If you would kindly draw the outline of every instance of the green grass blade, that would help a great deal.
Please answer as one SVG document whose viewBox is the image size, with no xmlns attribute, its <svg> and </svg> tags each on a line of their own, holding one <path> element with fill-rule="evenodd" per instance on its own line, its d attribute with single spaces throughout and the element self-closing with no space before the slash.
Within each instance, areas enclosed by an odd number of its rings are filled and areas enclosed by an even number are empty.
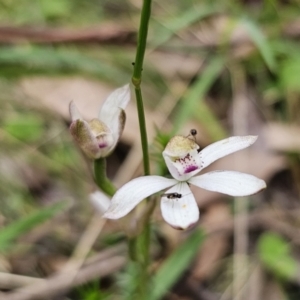
<svg viewBox="0 0 300 300">
<path fill-rule="evenodd" d="M 282 60 L 280 67 L 279 74 L 279 80 L 280 86 L 283 90 L 285 93 L 286 91 L 291 92 L 300 93 L 299 77 L 300 71 L 300 56 L 299 54 L 297 55 L 290 55 L 288 59 Z"/>
<path fill-rule="evenodd" d="M 180 102 L 181 108 L 175 116 L 174 121 L 173 134 L 177 133 L 178 131 L 193 115 L 198 114 L 198 119 L 203 117 L 198 110 L 199 106 L 203 106 L 201 110 L 207 111 L 209 108 L 204 108 L 205 104 L 203 100 L 204 97 L 221 72 L 224 67 L 224 61 L 221 57 L 217 57 L 212 59 L 202 74 L 189 89 L 186 94 Z M 210 119 L 211 123 L 213 121 L 216 127 L 220 128 L 220 132 L 222 132 L 221 126 L 217 124 L 216 118 L 211 117 Z"/>
<path fill-rule="evenodd" d="M 108 63 L 81 53 L 75 50 L 65 49 L 61 48 L 55 49 L 44 46 L 33 46 L 31 47 L 19 47 L 15 48 L 9 47 L 4 47 L 0 48 L 0 76 L 16 78 L 14 77 L 19 76 L 41 74 L 49 75 L 58 74 L 74 74 L 79 73 L 94 76 L 111 82 L 120 83 L 121 79 L 126 76 L 117 68 Z"/>
<path fill-rule="evenodd" d="M 291 249 L 290 244 L 286 241 L 279 235 L 275 233 L 271 232 L 266 232 L 259 237 L 258 247 L 258 251 L 260 259 L 266 268 L 273 272 L 277 276 L 281 278 L 286 280 L 290 280 L 295 278 L 297 273 L 297 261 L 293 258 Z"/>
<path fill-rule="evenodd" d="M 34 228 L 41 223 L 53 217 L 63 210 L 66 206 L 67 202 L 61 202 L 37 211 L 25 217 L 20 220 L 18 220 L 4 228 L 0 232 L 0 252 L 3 252 L 9 249 L 15 239 Z"/>
<path fill-rule="evenodd" d="M 274 54 L 272 48 L 267 39 L 262 32 L 261 28 L 259 28 L 257 24 L 252 21 L 248 19 L 242 19 L 241 22 L 244 27 L 247 31 L 250 37 L 260 52 L 268 67 L 271 71 L 275 72 L 277 68 L 277 66 Z"/>
<path fill-rule="evenodd" d="M 195 110 L 193 112 L 193 117 L 203 126 L 210 137 L 212 141 L 217 141 L 225 138 L 229 135 L 228 134 L 224 128 L 222 126 L 219 121 L 206 103 L 202 101 L 202 102 L 198 103 Z"/>
<path fill-rule="evenodd" d="M 188 267 L 191 261 L 194 257 L 198 251 L 200 246 L 204 239 L 204 235 L 202 231 L 196 230 L 185 242 L 185 243 L 175 250 L 173 254 L 165 261 L 156 274 L 154 278 L 153 292 L 150 299 L 155 300 L 161 299 L 167 292 L 177 281 L 181 275 Z"/>
<path fill-rule="evenodd" d="M 209 7 L 191 7 L 191 8 L 180 14 L 170 19 L 163 23 L 157 21 L 156 28 L 153 40 L 149 42 L 151 47 L 155 48 L 162 44 L 166 42 L 175 34 L 179 31 L 191 25 L 197 21 L 198 22 L 207 17 L 215 13 L 216 13 L 216 9 L 213 9 Z"/>
</svg>

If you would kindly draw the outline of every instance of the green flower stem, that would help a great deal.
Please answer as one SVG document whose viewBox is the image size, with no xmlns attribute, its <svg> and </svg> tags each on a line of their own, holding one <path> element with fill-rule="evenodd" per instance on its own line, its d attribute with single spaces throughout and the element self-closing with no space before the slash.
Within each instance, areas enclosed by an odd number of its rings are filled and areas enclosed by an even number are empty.
<svg viewBox="0 0 300 300">
<path fill-rule="evenodd" d="M 144 174 L 146 175 L 150 175 L 150 166 L 149 159 L 148 146 L 147 135 L 145 118 L 144 111 L 142 96 L 140 87 L 135 87 L 135 92 L 137 103 L 138 116 L 139 120 L 140 134 L 142 147 L 143 155 L 143 160 Z"/>
<path fill-rule="evenodd" d="M 137 239 L 135 238 L 128 238 L 128 248 L 129 258 L 134 262 L 138 261 L 138 258 L 136 257 L 137 253 L 136 248 L 136 243 Z"/>
<path fill-rule="evenodd" d="M 151 11 L 151 0 L 144 0 L 141 15 L 138 37 L 138 43 L 132 79 L 132 82 L 135 88 L 135 92 L 136 98 L 139 123 L 142 148 L 143 154 L 144 175 L 150 175 L 150 166 L 149 159 L 147 135 L 144 108 L 141 89 L 142 76 L 144 56 L 145 54 L 149 22 Z M 133 261 L 135 261 L 137 265 L 138 276 L 138 280 L 136 288 L 136 295 L 138 300 L 149 299 L 149 275 L 148 271 L 149 259 L 150 231 L 149 216 L 145 223 L 144 228 L 141 234 L 135 238 L 129 241 L 130 255 Z"/>
<path fill-rule="evenodd" d="M 106 172 L 106 159 L 104 158 L 100 158 L 94 161 L 94 170 L 95 180 L 100 189 L 108 195 L 112 197 L 115 194 L 116 190 L 115 186 L 112 183 L 107 177 Z"/>
<path fill-rule="evenodd" d="M 136 55 L 132 80 L 132 82 L 135 87 L 139 87 L 141 83 L 142 72 L 143 66 L 144 57 L 146 46 L 148 30 L 148 26 L 151 12 L 151 0 L 144 0 L 141 15 L 139 31 L 138 36 L 138 42 Z"/>
<path fill-rule="evenodd" d="M 135 88 L 135 92 L 137 104 L 137 108 L 139 121 L 141 140 L 143 153 L 143 157 L 144 171 L 145 175 L 150 175 L 150 169 L 149 158 L 147 137 L 146 124 L 145 119 L 143 102 L 141 90 L 141 86 L 143 65 L 144 58 L 146 47 L 147 37 L 148 31 L 148 27 L 151 11 L 151 0 L 144 0 L 141 14 L 140 25 L 139 29 L 137 50 L 135 60 L 133 73 L 132 82 Z"/>
</svg>

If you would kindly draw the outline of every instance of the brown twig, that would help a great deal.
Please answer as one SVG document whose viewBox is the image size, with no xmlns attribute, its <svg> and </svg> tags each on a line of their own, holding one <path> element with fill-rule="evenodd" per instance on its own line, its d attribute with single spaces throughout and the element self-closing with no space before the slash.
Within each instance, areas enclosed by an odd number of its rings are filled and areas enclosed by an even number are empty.
<svg viewBox="0 0 300 300">
<path fill-rule="evenodd" d="M 33 284 L 36 284 L 46 280 L 46 279 L 30 277 L 29 276 L 17 275 L 8 273 L 0 272 L 0 289 L 13 289 L 22 287 Z M 116 246 L 109 248 L 98 253 L 89 258 L 85 261 L 84 266 L 85 267 L 89 265 L 97 264 L 103 261 L 125 252 L 126 250 L 125 244 L 121 244 Z M 63 268 L 63 270 L 58 274 L 61 274 L 67 269 Z"/>
<path fill-rule="evenodd" d="M 135 40 L 135 34 L 132 30 L 114 26 L 107 24 L 91 28 L 81 29 L 51 28 L 45 28 L 17 27 L 0 27 L 0 43 L 7 43 L 11 44 L 27 42 L 38 43 L 44 44 L 45 43 L 96 43 L 112 43 L 116 44 L 133 43 Z"/>
<path fill-rule="evenodd" d="M 81 237 L 74 251 L 72 256 L 64 268 L 64 271 L 67 271 L 76 269 L 80 269 L 92 247 L 100 233 L 105 224 L 106 220 L 106 219 L 102 218 L 102 213 L 95 213 L 87 227 Z"/>
<path fill-rule="evenodd" d="M 1 272 L 0 275 L 0 285 L 1 289 L 13 289 L 18 288 L 24 286 L 40 283 L 40 282 L 44 281 L 44 280 L 40 278 L 28 277 L 30 276 L 17 275 L 9 273 L 5 273 Z M 1 296 L 0 298 L 1 300 Z"/>
<path fill-rule="evenodd" d="M 41 281 L 22 288 L 10 293 L 8 293 L 4 296 L 1 297 L 1 300 L 27 300 L 42 299 L 55 296 L 60 294 L 73 287 L 80 285 L 96 278 L 100 278 L 111 274 L 117 271 L 123 267 L 126 262 L 126 258 L 121 256 L 115 256 L 103 261 L 101 260 L 100 262 L 87 265 L 78 271 L 63 272 L 53 276 L 46 280 Z M 77 273 L 75 277 L 73 276 L 74 272 Z"/>
</svg>

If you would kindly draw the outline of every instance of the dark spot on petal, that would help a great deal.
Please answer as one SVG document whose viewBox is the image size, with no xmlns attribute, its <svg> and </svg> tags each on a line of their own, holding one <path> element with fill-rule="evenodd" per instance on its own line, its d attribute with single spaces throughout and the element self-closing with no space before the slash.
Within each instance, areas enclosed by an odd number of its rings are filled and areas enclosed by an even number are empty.
<svg viewBox="0 0 300 300">
<path fill-rule="evenodd" d="M 100 143 L 102 144 L 98 144 L 99 148 L 101 149 L 107 147 L 107 144 L 105 143 Z"/>
<path fill-rule="evenodd" d="M 186 174 L 198 169 L 198 166 L 192 165 L 191 165 L 186 168 L 184 173 Z"/>
</svg>

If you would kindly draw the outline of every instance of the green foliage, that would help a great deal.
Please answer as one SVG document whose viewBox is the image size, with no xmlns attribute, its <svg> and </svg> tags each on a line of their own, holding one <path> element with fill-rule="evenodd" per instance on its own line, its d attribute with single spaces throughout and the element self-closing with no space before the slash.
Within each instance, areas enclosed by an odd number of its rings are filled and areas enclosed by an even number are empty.
<svg viewBox="0 0 300 300">
<path fill-rule="evenodd" d="M 78 158 L 78 154 L 75 150 L 73 145 L 69 144 L 65 144 L 61 143 L 58 147 L 51 149 L 50 153 L 49 154 L 53 160 L 54 161 L 58 163 L 57 166 L 57 171 L 61 172 L 64 167 L 68 166 L 69 167 L 73 167 L 74 165 L 74 160 L 75 162 Z"/>
<path fill-rule="evenodd" d="M 125 272 L 121 273 L 118 277 L 118 285 L 120 289 L 122 294 L 121 298 L 125 300 L 129 300 L 137 298 L 136 292 L 137 288 L 137 284 L 138 286 L 140 284 L 140 280 L 139 276 L 140 272 L 138 264 L 134 262 L 128 262 L 126 266 Z"/>
<path fill-rule="evenodd" d="M 178 280 L 183 273 L 188 267 L 194 257 L 198 251 L 204 239 L 203 232 L 196 230 L 184 243 L 169 256 L 159 269 L 155 275 L 153 281 L 153 287 L 152 294 L 150 300 L 156 300 L 161 299 L 168 291 Z"/>
<path fill-rule="evenodd" d="M 84 285 L 76 289 L 76 290 L 78 293 L 80 299 L 89 300 L 107 300 L 111 299 L 110 293 L 108 292 L 103 292 L 99 286 L 99 282 L 97 281 L 96 281 Z"/>
<path fill-rule="evenodd" d="M 44 16 L 49 20 L 59 18 L 66 18 L 68 15 L 71 9 L 71 2 L 68 0 L 54 0 L 50 1 L 44 0 L 40 0 L 41 10 Z"/>
<path fill-rule="evenodd" d="M 155 48 L 165 43 L 175 34 L 179 31 L 186 28 L 191 25 L 197 21 L 199 22 L 203 19 L 215 13 L 216 13 L 216 9 L 212 9 L 211 7 L 207 7 L 203 6 L 197 7 L 192 6 L 182 13 L 172 17 L 169 19 L 165 19 L 161 21 L 155 21 L 158 23 L 154 23 L 154 29 L 153 40 L 150 39 L 150 46 Z"/>
<path fill-rule="evenodd" d="M 190 88 L 185 96 L 181 101 L 181 108 L 178 112 L 175 117 L 175 123 L 173 129 L 173 134 L 177 132 L 193 115 L 195 117 L 209 130 L 211 127 L 214 137 L 225 136 L 223 128 L 219 125 L 218 121 L 214 116 L 203 99 L 217 78 L 220 74 L 224 67 L 224 58 L 216 57 L 212 58 L 206 67 L 203 72 Z M 199 114 L 199 110 L 207 114 L 206 118 Z"/>
<path fill-rule="evenodd" d="M 172 137 L 171 133 L 167 133 L 163 131 L 156 127 L 155 130 L 156 133 L 154 143 L 150 145 L 150 158 L 151 160 L 156 162 L 157 169 L 154 172 L 159 175 L 163 176 L 167 174 L 168 174 L 168 170 L 164 161 L 162 154 L 162 152 L 166 146 L 169 141 Z"/>
<path fill-rule="evenodd" d="M 281 86 L 285 91 L 292 92 L 296 92 L 300 93 L 299 75 L 300 73 L 300 55 L 294 55 L 292 56 L 291 56 L 287 59 L 283 61 L 281 65 L 280 78 L 280 82 Z"/>
<path fill-rule="evenodd" d="M 258 247 L 259 256 L 263 264 L 271 271 L 277 276 L 283 279 L 287 280 L 291 280 L 295 277 L 297 270 L 297 264 L 296 260 L 292 257 L 290 244 L 285 241 L 281 236 L 275 233 L 270 232 L 266 232 L 261 236 L 259 240 Z"/>
<path fill-rule="evenodd" d="M 79 52 L 69 49 L 37 46 L 35 47 L 20 47 L 16 48 L 4 47 L 0 48 L 0 64 L 1 68 L 0 72 L 0 76 L 11 78 L 11 77 L 15 78 L 21 76 L 39 74 L 46 74 L 50 75 L 59 74 L 77 74 L 79 73 L 97 77 L 106 80 L 120 84 L 122 73 L 118 69 L 113 66 L 109 65 L 106 61 L 94 58 Z"/>
<path fill-rule="evenodd" d="M 0 235 L 0 252 L 7 252 L 13 245 L 15 239 L 29 231 L 37 226 L 42 223 L 52 218 L 62 211 L 66 206 L 67 202 L 61 202 L 37 211 L 7 226 L 1 230 Z"/>
<path fill-rule="evenodd" d="M 259 26 L 253 21 L 249 19 L 242 19 L 241 22 L 247 31 L 250 37 L 253 41 L 255 45 L 256 45 L 267 65 L 271 71 L 275 72 L 277 68 L 276 61 L 274 55 L 273 50 L 269 43 L 267 39 L 263 34 Z"/>
<path fill-rule="evenodd" d="M 19 114 L 11 118 L 12 117 L 8 117 L 5 121 L 3 125 L 4 130 L 5 130 L 10 134 L 16 138 L 24 142 L 32 142 L 36 141 L 41 138 L 44 131 L 43 125 L 43 121 L 38 115 L 30 114 Z"/>
<path fill-rule="evenodd" d="M 88 1 L 70 0 L 55 0 L 51 1 L 43 0 L 22 0 L 18 1 L 2 0 L 0 2 L 0 18 L 1 24 L 23 25 L 54 24 L 67 24 L 80 25 L 89 24 L 92 22 L 96 23 L 99 19 L 99 17 L 103 17 L 103 5 L 99 5 L 97 0 Z M 78 13 L 79 10 L 83 13 Z"/>
</svg>

